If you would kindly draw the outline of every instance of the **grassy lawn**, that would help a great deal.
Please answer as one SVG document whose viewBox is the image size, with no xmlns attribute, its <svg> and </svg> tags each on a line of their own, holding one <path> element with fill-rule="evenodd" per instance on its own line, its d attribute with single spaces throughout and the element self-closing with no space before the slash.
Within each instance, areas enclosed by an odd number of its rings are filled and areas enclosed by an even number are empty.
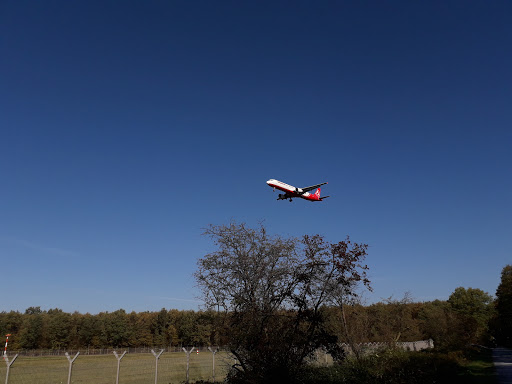
<svg viewBox="0 0 512 384">
<path fill-rule="evenodd" d="M 11 367 L 9 380 L 9 384 L 56 384 L 67 383 L 69 364 L 65 356 L 37 357 L 26 357 L 20 356 Z M 72 376 L 72 383 L 103 384 L 112 384 L 116 382 L 117 361 L 114 355 L 87 356 L 80 354 L 73 365 Z M 121 361 L 119 384 L 155 384 L 155 357 L 151 354 L 126 354 Z M 181 383 L 186 380 L 186 353 L 162 353 L 158 363 L 158 384 Z M 190 381 L 203 380 L 212 380 L 212 355 L 208 351 L 190 355 Z M 216 381 L 220 381 L 224 378 L 227 371 L 227 354 L 218 352 L 215 357 L 215 375 Z M 6 373 L 6 366 L 4 361 L 0 367 L 0 382 L 4 382 Z"/>
<path fill-rule="evenodd" d="M 497 377 L 492 358 L 492 350 L 482 348 L 473 350 L 466 355 L 466 359 L 462 366 L 468 371 L 463 375 L 461 375 L 461 383 L 476 384 L 497 384 Z"/>
</svg>

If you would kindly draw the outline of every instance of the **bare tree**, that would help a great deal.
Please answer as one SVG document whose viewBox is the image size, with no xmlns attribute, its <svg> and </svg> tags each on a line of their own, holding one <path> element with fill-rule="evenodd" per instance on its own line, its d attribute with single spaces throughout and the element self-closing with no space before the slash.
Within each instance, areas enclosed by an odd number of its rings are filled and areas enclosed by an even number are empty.
<svg viewBox="0 0 512 384">
<path fill-rule="evenodd" d="M 230 225 L 209 226 L 204 233 L 211 237 L 218 249 L 200 259 L 195 276 L 207 306 L 222 311 L 225 315 L 223 323 L 229 330 L 231 351 L 238 361 L 233 367 L 230 376 L 230 381 L 258 382 L 291 381 L 299 372 L 302 365 L 320 346 L 340 356 L 336 337 L 325 330 L 323 306 L 346 301 L 356 297 L 356 288 L 360 282 L 370 288 L 366 274 L 367 266 L 361 264 L 368 246 L 350 242 L 348 238 L 342 242 L 331 244 L 318 235 L 305 236 L 301 239 L 270 236 L 262 225 L 255 229 L 249 228 L 244 224 L 231 223 Z"/>
</svg>

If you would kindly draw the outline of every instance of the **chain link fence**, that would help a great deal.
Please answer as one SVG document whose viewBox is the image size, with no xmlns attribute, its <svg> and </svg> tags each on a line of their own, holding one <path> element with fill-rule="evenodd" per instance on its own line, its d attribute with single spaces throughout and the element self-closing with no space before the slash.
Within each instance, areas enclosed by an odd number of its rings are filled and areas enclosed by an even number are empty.
<svg viewBox="0 0 512 384">
<path fill-rule="evenodd" d="M 174 349 L 170 351 L 161 349 L 137 351 L 119 350 L 103 350 L 105 353 L 82 353 L 82 351 L 55 351 L 51 353 L 43 351 L 21 351 L 17 354 L 11 354 L 2 357 L 5 363 L 0 366 L 0 378 L 5 377 L 5 384 L 69 384 L 73 383 L 96 384 L 170 384 L 196 381 L 201 380 L 213 382 L 219 382 L 223 380 L 233 360 L 226 351 L 211 348 L 211 350 L 188 347 L 185 352 Z"/>
<path fill-rule="evenodd" d="M 107 349 L 90 349 L 70 351 L 53 350 L 25 351 L 14 352 L 3 357 L 5 364 L 0 366 L 0 378 L 5 377 L 5 384 L 79 384 L 169 384 L 200 381 L 222 382 L 231 366 L 235 362 L 232 356 L 225 350 L 217 348 L 198 348 L 189 346 L 184 348 L 172 347 L 162 349 L 140 348 L 129 348 L 121 350 Z M 388 343 L 363 343 L 356 346 L 364 353 L 392 346 L 411 351 L 415 351 L 435 347 L 431 339 L 412 342 Z M 316 362 L 322 364 L 329 364 L 333 361 L 325 351 L 317 350 Z M 349 345 L 341 344 L 349 355 L 350 353 Z"/>
</svg>

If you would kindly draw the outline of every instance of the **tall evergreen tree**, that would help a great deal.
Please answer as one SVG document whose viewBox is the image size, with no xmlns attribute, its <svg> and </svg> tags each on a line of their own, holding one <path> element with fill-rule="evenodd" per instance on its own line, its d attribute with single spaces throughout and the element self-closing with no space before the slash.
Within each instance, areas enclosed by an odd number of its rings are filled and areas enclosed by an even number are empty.
<svg viewBox="0 0 512 384">
<path fill-rule="evenodd" d="M 496 294 L 497 299 L 496 304 L 497 315 L 494 323 L 494 331 L 497 342 L 502 345 L 512 347 L 512 265 L 508 265 L 503 268 L 501 275 L 501 281 L 497 289 Z"/>
</svg>

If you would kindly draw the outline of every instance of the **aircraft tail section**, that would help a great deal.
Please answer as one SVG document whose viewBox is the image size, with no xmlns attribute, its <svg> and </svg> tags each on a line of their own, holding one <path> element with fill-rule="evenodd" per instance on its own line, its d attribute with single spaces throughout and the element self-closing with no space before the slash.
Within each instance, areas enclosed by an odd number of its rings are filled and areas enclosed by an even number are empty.
<svg viewBox="0 0 512 384">
<path fill-rule="evenodd" d="M 322 200 L 327 198 L 331 196 L 327 196 L 321 197 L 321 188 L 318 188 L 314 194 L 315 198 L 315 200 L 322 201 Z"/>
</svg>

